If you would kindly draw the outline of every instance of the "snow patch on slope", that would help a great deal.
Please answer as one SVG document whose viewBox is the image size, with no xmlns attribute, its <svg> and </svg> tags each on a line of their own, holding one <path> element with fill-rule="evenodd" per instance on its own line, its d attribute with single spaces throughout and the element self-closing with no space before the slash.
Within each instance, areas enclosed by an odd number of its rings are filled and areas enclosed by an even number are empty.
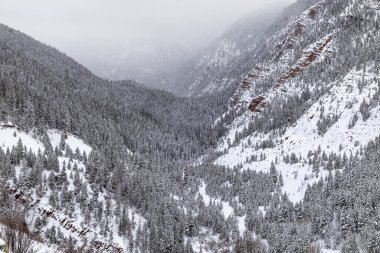
<svg viewBox="0 0 380 253">
<path fill-rule="evenodd" d="M 51 143 L 54 149 L 59 146 L 62 134 L 66 135 L 65 143 L 71 148 L 74 153 L 77 147 L 82 155 L 84 151 L 88 155 L 92 150 L 92 148 L 88 145 L 84 143 L 84 141 L 77 137 L 73 135 L 68 133 L 64 133 L 61 131 L 54 129 L 48 131 L 48 135 Z"/>
<path fill-rule="evenodd" d="M 4 152 L 9 148 L 10 151 L 13 146 L 17 146 L 17 144 L 20 138 L 22 141 L 24 146 L 26 146 L 28 150 L 31 149 L 35 154 L 36 152 L 37 154 L 38 150 L 44 151 L 44 146 L 42 142 L 36 139 L 36 137 L 32 134 L 34 133 L 27 133 L 20 131 L 16 128 L 3 127 L 1 123 L 0 126 L 0 146 L 4 151 Z"/>
<path fill-rule="evenodd" d="M 222 213 L 226 219 L 234 213 L 234 208 L 230 206 L 229 202 L 221 201 L 221 199 L 219 198 L 213 198 L 209 195 L 206 192 L 206 184 L 203 182 L 199 189 L 198 195 L 197 193 L 196 196 L 202 196 L 203 201 L 204 201 L 206 206 L 210 205 L 211 202 L 213 202 L 218 205 L 220 204 L 222 207 Z"/>
</svg>

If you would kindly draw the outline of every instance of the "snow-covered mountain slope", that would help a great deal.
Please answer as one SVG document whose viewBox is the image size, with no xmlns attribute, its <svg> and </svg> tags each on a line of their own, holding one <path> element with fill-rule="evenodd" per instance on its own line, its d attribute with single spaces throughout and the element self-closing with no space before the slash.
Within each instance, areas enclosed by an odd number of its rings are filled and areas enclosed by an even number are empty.
<svg viewBox="0 0 380 253">
<path fill-rule="evenodd" d="M 5 123 L 0 123 L 1 144 L 0 145 L 4 152 L 8 149 L 12 150 L 12 147 L 15 147 L 20 139 L 27 150 L 32 150 L 32 152 L 36 153 L 40 150 L 42 152 L 45 150 L 44 145 L 41 140 L 36 139 L 36 135 L 32 133 L 26 133 L 22 131 L 18 130 L 18 127 L 10 122 Z M 53 129 L 48 131 L 49 140 L 53 148 L 53 149 L 58 148 L 61 141 L 62 134 L 65 136 L 65 142 L 74 152 L 78 149 L 80 153 L 86 152 L 86 154 L 90 154 L 92 148 L 86 144 L 82 140 L 75 136 L 68 133 L 62 133 L 61 131 Z"/>
<path fill-rule="evenodd" d="M 373 99 L 380 87 L 377 80 L 380 76 L 367 72 L 353 70 L 339 83 L 334 83 L 329 92 L 318 99 L 311 106 L 294 124 L 285 128 L 282 134 L 276 137 L 276 132 L 261 133 L 243 138 L 238 145 L 230 148 L 225 144 L 219 146 L 219 152 L 228 149 L 228 153 L 215 160 L 217 164 L 233 167 L 242 164 L 242 169 L 251 169 L 269 171 L 270 163 L 277 160 L 277 168 L 284 176 L 284 191 L 288 193 L 291 200 L 296 202 L 301 200 L 308 184 L 314 182 L 327 173 L 313 173 L 313 165 L 308 164 L 308 154 L 311 150 L 314 154 L 319 148 L 328 153 L 333 152 L 340 155 L 347 154 L 354 154 L 359 151 L 361 145 L 365 145 L 380 135 L 376 129 L 380 129 L 380 120 L 377 116 L 380 111 L 380 106 L 373 107 L 369 113 L 373 116 L 368 119 L 364 120 L 360 112 L 360 101 Z M 321 114 L 337 118 L 336 122 L 322 135 L 318 132 L 318 124 Z M 284 162 L 284 157 L 292 153 L 302 158 L 295 164 L 289 165 Z M 274 146 L 269 148 L 257 148 L 262 142 L 273 138 Z M 245 162 L 251 155 L 266 156 L 262 161 L 252 162 Z M 357 84 L 364 77 L 368 83 L 360 92 Z M 234 140 L 237 130 L 233 129 L 230 133 L 229 139 Z M 241 129 L 240 121 L 230 128 Z M 359 116 L 354 125 L 350 125 L 355 115 Z M 244 121 L 249 122 L 251 115 L 244 115 Z"/>
<path fill-rule="evenodd" d="M 293 202 L 301 201 L 308 185 L 318 181 L 322 177 L 327 176 L 329 171 L 320 170 L 310 161 L 325 154 L 332 154 L 342 157 L 356 154 L 361 148 L 380 135 L 380 126 L 378 98 L 380 87 L 379 65 L 376 54 L 370 54 L 378 49 L 379 30 L 375 29 L 379 16 L 374 7 L 363 0 L 333 1 L 314 1 L 293 21 L 283 27 L 279 27 L 275 33 L 266 39 L 266 43 L 273 46 L 263 56 L 263 60 L 257 60 L 256 66 L 248 73 L 230 101 L 230 110 L 238 115 L 229 126 L 229 133 L 217 149 L 222 155 L 215 160 L 215 164 L 247 170 L 268 171 L 273 161 L 277 169 L 282 175 L 284 180 L 282 191 L 287 193 Z M 288 161 L 289 155 L 294 157 L 294 161 Z M 367 28 L 356 29 L 360 24 Z M 302 9 L 302 4 L 298 2 L 298 7 Z M 346 59 L 352 53 L 351 60 Z"/>
<path fill-rule="evenodd" d="M 288 4 L 287 2 L 279 2 L 275 4 L 270 4 L 261 10 L 253 12 L 240 19 L 234 24 L 219 38 L 190 61 L 179 69 L 176 84 L 178 87 L 172 87 L 186 94 L 192 96 L 197 96 L 211 94 L 224 91 L 235 88 L 252 65 L 255 53 L 259 47 L 258 41 L 262 36 L 268 26 L 275 20 L 277 16 Z"/>
<path fill-rule="evenodd" d="M 26 215 L 25 219 L 29 230 L 41 237 L 44 241 L 52 243 L 69 242 L 75 246 L 99 252 L 127 252 L 130 246 L 130 241 L 135 239 L 137 230 L 144 226 L 145 219 L 132 208 L 121 210 L 119 206 L 107 192 L 99 192 L 88 181 L 88 172 L 87 168 L 89 161 L 87 157 L 91 157 L 92 148 L 79 138 L 69 133 L 56 130 L 47 130 L 47 139 L 39 140 L 33 132 L 28 133 L 18 130 L 17 126 L 9 122 L 0 124 L 0 138 L 2 154 L 9 156 L 24 150 L 28 155 L 21 155 L 21 164 L 10 168 L 9 175 L 15 175 L 15 178 L 8 180 L 6 193 L 16 208 L 25 209 Z M 127 219 L 132 229 L 131 237 L 121 236 L 119 232 L 120 216 L 115 214 L 119 212 L 127 214 L 123 219 Z M 101 216 L 95 216 L 90 206 L 100 207 L 105 213 L 97 213 Z M 107 230 L 107 236 L 100 235 L 101 230 Z M 51 154 L 46 149 L 54 150 L 55 154 Z M 47 158 L 45 167 L 43 160 Z"/>
<path fill-rule="evenodd" d="M 180 253 L 207 252 L 259 253 L 296 252 L 380 252 L 380 194 L 378 165 L 380 160 L 379 100 L 379 33 L 380 21 L 377 1 L 351 0 L 299 0 L 287 10 L 255 40 L 255 49 L 249 54 L 235 55 L 245 63 L 243 68 L 232 68 L 226 78 L 240 76 L 241 84 L 229 101 L 218 94 L 207 98 L 178 98 L 166 92 L 145 89 L 126 82 L 109 82 L 98 78 L 70 59 L 22 34 L 0 24 L 0 117 L 3 122 L 0 131 L 0 223 L 12 219 L 13 210 L 22 210 L 29 232 L 39 236 L 41 241 L 67 248 L 84 246 L 92 251 L 172 252 Z M 221 111 L 220 100 L 229 105 L 226 113 L 216 121 Z"/>
<path fill-rule="evenodd" d="M 64 240 L 66 229 L 60 224 L 60 234 L 57 227 L 66 217 L 78 219 L 73 222 L 76 231 L 88 228 L 98 234 L 90 233 L 86 243 L 92 250 L 95 245 L 90 242 L 105 241 L 105 246 L 115 243 L 127 251 L 144 252 L 164 252 L 170 249 L 175 252 L 189 252 L 192 246 L 185 239 L 184 206 L 169 197 L 173 195 L 181 196 L 183 168 L 188 163 L 214 145 L 224 129 L 223 125 L 212 127 L 212 123 L 226 107 L 225 101 L 216 96 L 205 98 L 189 98 L 177 97 L 167 92 L 139 87 L 137 83 L 125 81 L 119 82 L 109 82 L 97 77 L 64 54 L 4 25 L 0 25 L 0 119 L 4 124 L 0 138 L 0 200 L 0 219 L 10 220 L 13 206 L 23 210 L 15 198 L 22 196 L 28 199 L 39 200 L 42 206 L 36 205 L 29 215 L 43 216 L 40 221 L 35 220 L 29 229 L 33 234 L 37 223 L 37 232 L 45 243 L 54 243 L 66 249 L 71 245 L 70 239 Z M 78 233 L 72 233 L 74 247 L 84 244 L 85 238 L 78 238 Z M 57 225 L 54 229 L 44 227 L 48 223 Z M 53 214 L 58 220 L 48 218 L 45 214 Z M 197 217 L 188 217 L 189 222 L 193 222 Z M 9 190 L 15 191 L 16 196 L 9 195 Z M 139 216 L 146 218 L 146 222 L 140 222 Z M 24 216 L 29 213 L 27 208 L 20 216 Z M 14 123 L 18 128 L 11 126 L 7 121 Z M 194 230 L 193 237 L 197 236 L 198 230 Z M 6 152 L 12 145 L 17 147 Z M 11 187 L 6 189 L 7 181 Z M 55 212 L 50 212 L 50 208 L 54 208 Z"/>
</svg>

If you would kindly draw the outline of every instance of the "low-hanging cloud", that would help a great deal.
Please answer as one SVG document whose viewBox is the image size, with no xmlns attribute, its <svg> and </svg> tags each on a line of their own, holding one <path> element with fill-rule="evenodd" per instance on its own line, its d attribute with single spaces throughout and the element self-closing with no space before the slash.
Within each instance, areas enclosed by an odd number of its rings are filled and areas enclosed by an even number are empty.
<svg viewBox="0 0 380 253">
<path fill-rule="evenodd" d="M 24 0 L 0 0 L 0 22 L 22 31 L 73 56 L 78 59 L 95 53 L 104 54 L 111 50 L 149 41 L 157 41 L 180 40 L 199 43 L 206 43 L 219 35 L 235 20 L 244 15 L 269 3 L 276 2 L 275 0 L 147 0 Z"/>
</svg>

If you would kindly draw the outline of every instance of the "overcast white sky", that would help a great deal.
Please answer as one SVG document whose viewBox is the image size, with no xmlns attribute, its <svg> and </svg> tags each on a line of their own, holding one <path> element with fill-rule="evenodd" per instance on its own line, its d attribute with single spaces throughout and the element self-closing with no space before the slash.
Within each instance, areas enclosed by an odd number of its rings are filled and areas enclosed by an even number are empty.
<svg viewBox="0 0 380 253">
<path fill-rule="evenodd" d="M 84 52 L 94 52 L 94 50 L 101 50 L 106 51 L 119 45 L 128 45 L 135 41 L 143 42 L 154 39 L 163 40 L 169 38 L 175 40 L 193 40 L 198 39 L 206 41 L 214 38 L 220 34 L 232 23 L 240 17 L 256 9 L 260 8 L 265 4 L 279 0 L 0 0 L 0 22 L 22 31 L 75 57 Z"/>
</svg>

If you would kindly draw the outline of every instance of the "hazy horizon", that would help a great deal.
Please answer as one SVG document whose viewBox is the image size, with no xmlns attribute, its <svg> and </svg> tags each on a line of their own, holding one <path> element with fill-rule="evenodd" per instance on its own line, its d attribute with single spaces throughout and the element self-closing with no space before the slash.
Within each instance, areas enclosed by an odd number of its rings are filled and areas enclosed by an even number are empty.
<svg viewBox="0 0 380 253">
<path fill-rule="evenodd" d="M 132 50 L 137 47 L 159 44 L 183 43 L 195 49 L 203 47 L 219 36 L 232 24 L 241 17 L 270 3 L 278 2 L 278 0 L 261 1 L 257 0 L 155 0 L 130 1 L 116 0 L 111 1 L 99 0 L 85 0 L 81 1 L 67 0 L 58 0 L 54 1 L 44 0 L 26 1 L 28 0 L 12 1 L 0 0 L 1 5 L 0 14 L 0 22 L 25 33 L 64 52 L 82 63 L 92 60 L 94 53 L 103 56 L 128 50 Z"/>
</svg>

